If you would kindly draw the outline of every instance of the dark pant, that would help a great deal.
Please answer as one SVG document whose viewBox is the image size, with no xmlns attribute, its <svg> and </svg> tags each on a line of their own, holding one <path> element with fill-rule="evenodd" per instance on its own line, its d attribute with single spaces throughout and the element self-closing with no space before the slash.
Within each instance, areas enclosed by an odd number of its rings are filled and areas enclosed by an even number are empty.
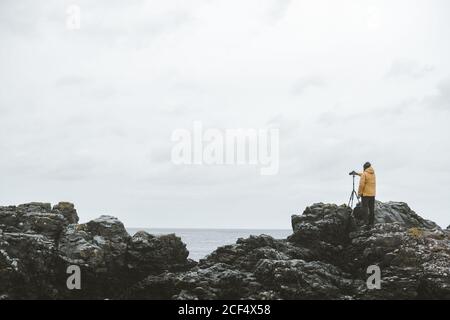
<svg viewBox="0 0 450 320">
<path fill-rule="evenodd" d="M 369 212 L 369 225 L 374 225 L 375 206 L 375 197 L 373 196 L 362 196 L 362 207 L 368 208 Z"/>
</svg>

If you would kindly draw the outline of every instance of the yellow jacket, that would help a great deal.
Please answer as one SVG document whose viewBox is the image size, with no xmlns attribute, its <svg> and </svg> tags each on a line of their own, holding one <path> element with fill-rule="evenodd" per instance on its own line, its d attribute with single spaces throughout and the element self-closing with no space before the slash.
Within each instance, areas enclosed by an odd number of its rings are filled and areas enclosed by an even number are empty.
<svg viewBox="0 0 450 320">
<path fill-rule="evenodd" d="M 360 179 L 358 195 L 363 196 L 375 196 L 376 194 L 376 178 L 374 170 L 372 167 L 370 167 L 366 169 L 365 168 L 364 172 L 358 174 L 360 177 Z"/>
</svg>

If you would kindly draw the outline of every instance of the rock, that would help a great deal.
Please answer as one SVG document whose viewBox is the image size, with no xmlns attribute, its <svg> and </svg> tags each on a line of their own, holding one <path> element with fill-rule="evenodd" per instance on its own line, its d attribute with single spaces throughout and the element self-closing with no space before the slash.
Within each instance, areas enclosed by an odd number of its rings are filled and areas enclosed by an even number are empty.
<svg viewBox="0 0 450 320">
<path fill-rule="evenodd" d="M 67 220 L 69 224 L 74 224 L 78 223 L 79 219 L 77 212 L 74 206 L 74 204 L 67 202 L 59 202 L 58 204 L 53 207 L 52 212 L 58 213 L 63 215 L 66 220 Z"/>
<path fill-rule="evenodd" d="M 118 219 L 110 216 L 101 216 L 100 218 L 90 221 L 85 224 L 72 224 L 67 227 L 61 236 L 59 241 L 58 252 L 60 258 L 65 262 L 66 266 L 75 265 L 80 267 L 83 278 L 82 284 L 83 284 L 82 298 L 113 298 L 122 287 L 130 284 L 126 262 L 127 249 L 130 238 L 123 225 Z M 70 292 L 66 290 L 65 293 L 68 298 L 79 298 L 78 291 Z"/>
<path fill-rule="evenodd" d="M 127 292 L 127 297 L 141 299 L 162 299 L 170 297 L 174 299 L 281 299 L 345 298 L 353 283 L 350 277 L 336 267 L 322 262 L 313 261 L 307 262 L 313 256 L 308 249 L 298 247 L 285 240 L 278 240 L 266 235 L 260 235 L 238 240 L 236 244 L 221 247 L 199 262 L 197 266 L 188 271 L 177 273 L 166 273 L 160 276 L 150 276 Z"/>
<path fill-rule="evenodd" d="M 126 293 L 125 297 L 136 299 L 163 299 L 167 298 L 180 299 L 190 298 L 195 299 L 260 299 L 279 298 L 278 294 L 269 290 L 264 292 L 264 287 L 257 280 L 254 272 L 258 263 L 264 259 L 286 260 L 308 256 L 308 251 L 294 246 L 285 240 L 278 240 L 266 235 L 252 236 L 245 239 L 238 239 L 236 244 L 220 247 L 198 263 L 198 265 L 187 271 L 175 273 L 165 273 L 159 276 L 150 276 L 132 288 Z M 158 289 L 154 286 L 162 284 Z"/>
<path fill-rule="evenodd" d="M 347 263 L 344 249 L 348 244 L 350 240 L 348 235 L 352 227 L 352 210 L 348 207 L 344 205 L 339 206 L 331 204 L 318 203 L 308 207 L 304 211 L 302 215 L 294 215 L 291 217 L 293 232 L 292 236 L 287 237 L 289 241 L 301 246 L 303 248 L 308 248 L 315 259 L 316 259 L 342 266 Z"/>
<path fill-rule="evenodd" d="M 53 276 L 61 274 L 62 270 L 59 267 L 58 258 L 55 252 L 55 245 L 53 240 L 41 235 L 17 233 L 10 233 L 0 232 L 0 294 L 10 298 L 31 299 L 53 299 L 58 298 L 57 290 L 57 286 L 51 281 Z"/>
<path fill-rule="evenodd" d="M 318 241 L 323 241 L 335 245 L 342 245 L 348 243 L 348 232 L 350 227 L 351 209 L 344 205 L 340 206 L 329 204 L 318 203 L 306 208 L 302 215 L 293 215 L 291 218 L 292 222 L 293 234 L 289 239 L 295 242 Z"/>
<path fill-rule="evenodd" d="M 98 218 L 94 220 L 90 221 L 85 225 L 88 232 L 95 235 L 102 237 L 106 239 L 109 239 L 114 242 L 123 242 L 124 239 L 128 240 L 130 236 L 127 232 L 122 222 L 120 222 L 117 218 L 107 215 L 103 215 Z"/>
<path fill-rule="evenodd" d="M 416 299 L 449 299 L 450 241 L 449 233 L 414 213 L 406 204 L 392 202 L 379 205 L 377 224 L 372 229 L 355 223 L 350 207 L 322 203 L 313 205 L 305 209 L 303 215 L 292 215 L 293 234 L 286 240 L 278 240 L 266 235 L 256 236 L 237 240 L 236 244 L 220 247 L 200 261 L 198 265 L 187 271 L 165 273 L 148 277 L 131 288 L 124 294 L 123 298 L 156 299 Z M 381 271 L 381 289 L 370 289 L 366 283 L 369 276 L 367 269 L 372 266 L 378 266 Z"/>
<path fill-rule="evenodd" d="M 435 228 L 439 228 L 434 222 L 424 219 L 411 210 L 407 204 L 402 202 L 391 202 L 383 203 L 378 201 L 376 202 L 375 217 L 375 223 L 392 223 L 396 222 L 406 227 L 410 228 L 414 227 L 434 229 Z"/>
<path fill-rule="evenodd" d="M 83 224 L 78 224 L 78 216 L 73 204 L 61 202 L 52 208 L 49 203 L 32 203 L 16 206 L 0 207 L 0 296 L 4 299 L 101 299 L 118 297 L 127 288 L 149 275 L 169 271 L 185 270 L 191 268 L 195 263 L 187 259 L 188 253 L 185 246 L 177 236 L 171 235 L 155 237 L 151 235 L 141 233 L 132 237 L 127 232 L 123 224 L 115 217 L 103 216 Z M 67 277 L 67 266 L 75 265 L 81 268 L 81 282 L 82 290 L 69 290 L 66 285 Z"/>
<path fill-rule="evenodd" d="M 33 203 L 17 206 L 0 207 L 0 299 L 115 299 L 369 299 L 450 299 L 450 232 L 419 216 L 403 202 L 376 203 L 376 224 L 372 227 L 363 226 L 352 214 L 352 210 L 346 206 L 320 203 L 307 207 L 301 215 L 292 215 L 293 234 L 286 239 L 276 239 L 267 235 L 258 235 L 237 239 L 236 244 L 221 246 L 197 263 L 189 259 L 186 245 L 174 234 L 155 236 L 141 231 L 131 237 L 117 218 L 106 216 L 79 225 L 75 207 L 68 203 L 60 203 L 52 208 L 47 203 Z M 70 291 L 66 286 L 68 265 L 78 265 L 81 269 L 81 290 Z M 381 270 L 380 289 L 367 287 L 368 270 L 376 266 Z"/>
<path fill-rule="evenodd" d="M 259 236 L 251 236 L 245 239 L 241 238 L 237 240 L 236 244 L 223 246 L 218 248 L 204 259 L 200 260 L 199 265 L 203 267 L 208 267 L 220 263 L 228 265 L 232 268 L 248 271 L 253 271 L 260 260 L 265 259 L 283 260 L 296 259 L 311 259 L 312 255 L 309 249 L 295 246 L 285 240 L 279 240 L 267 235 L 261 235 Z"/>
<path fill-rule="evenodd" d="M 285 299 L 349 299 L 355 292 L 355 284 L 350 274 L 345 274 L 338 268 L 332 265 L 318 261 L 307 262 L 299 259 L 281 260 L 272 260 L 264 259 L 259 262 L 255 271 L 256 279 L 266 288 L 270 288 L 273 292 L 277 292 L 280 298 Z"/>
<path fill-rule="evenodd" d="M 88 268 L 97 273 L 112 273 L 120 270 L 124 268 L 126 264 L 126 258 L 127 248 L 130 237 L 126 231 L 124 225 L 116 218 L 109 216 L 102 216 L 99 218 L 91 221 L 85 224 L 73 224 L 68 226 L 60 238 L 58 250 L 61 258 L 71 264 L 80 265 Z"/>
<path fill-rule="evenodd" d="M 187 259 L 189 253 L 181 239 L 174 234 L 155 236 L 143 231 L 139 231 L 130 240 L 127 253 L 127 259 L 128 267 L 131 271 L 135 271 L 144 275 L 159 273 L 165 270 L 175 271 L 187 269 L 196 264 L 195 262 Z"/>
<path fill-rule="evenodd" d="M 40 234 L 45 235 L 52 239 L 56 240 L 65 227 L 69 224 L 69 222 L 62 213 L 57 211 L 53 212 L 49 203 L 38 203 L 34 202 L 17 206 L 0 207 L 0 226 L 4 231 L 25 233 Z"/>
<path fill-rule="evenodd" d="M 127 299 L 211 299 L 238 299 L 257 294 L 260 291 L 261 287 L 252 273 L 234 270 L 225 264 L 218 263 L 208 267 L 196 267 L 191 270 L 180 273 L 172 273 L 168 272 L 158 276 L 150 276 L 130 289 L 123 297 Z"/>
<path fill-rule="evenodd" d="M 369 299 L 373 298 L 392 299 L 450 299 L 450 279 L 448 271 L 450 267 L 450 243 L 449 238 L 441 229 L 432 229 L 407 228 L 399 223 L 376 224 L 373 229 L 364 231 L 357 231 L 351 234 L 352 243 L 349 249 L 353 258 L 350 265 L 355 274 L 364 275 L 368 265 L 376 265 L 380 267 L 382 275 L 381 290 L 368 290 L 364 288 L 358 292 L 357 298 Z"/>
</svg>

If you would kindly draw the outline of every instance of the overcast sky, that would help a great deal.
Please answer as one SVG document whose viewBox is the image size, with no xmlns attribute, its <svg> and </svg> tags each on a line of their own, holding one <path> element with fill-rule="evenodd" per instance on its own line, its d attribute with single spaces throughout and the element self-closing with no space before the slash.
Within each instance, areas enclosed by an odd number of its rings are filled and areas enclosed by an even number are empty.
<svg viewBox="0 0 450 320">
<path fill-rule="evenodd" d="M 450 125 L 450 3 L 445 0 L 411 1 L 325 0 L 192 0 L 188 1 L 100 0 L 45 1 L 1 0 L 0 6 L 0 203 L 4 205 L 36 201 L 47 202 L 70 201 L 75 203 L 82 222 L 110 213 L 130 227 L 290 228 L 290 216 L 315 202 L 347 203 L 351 190 L 349 171 L 360 168 L 365 161 L 371 161 L 377 173 L 379 200 L 406 201 L 417 213 L 445 227 L 450 224 Z M 193 121 L 202 121 L 204 128 L 262 128 L 275 123 L 280 129 L 280 168 L 278 175 L 262 176 L 256 166 L 176 166 L 171 161 L 171 133 L 178 128 L 191 129 Z M 67 29 L 67 9 L 73 3 L 81 9 L 80 30 Z"/>
</svg>

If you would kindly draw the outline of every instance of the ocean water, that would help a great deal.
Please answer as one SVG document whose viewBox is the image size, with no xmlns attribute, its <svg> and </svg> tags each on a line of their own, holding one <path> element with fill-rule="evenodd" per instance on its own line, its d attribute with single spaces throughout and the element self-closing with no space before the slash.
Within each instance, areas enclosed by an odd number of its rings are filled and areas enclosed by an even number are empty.
<svg viewBox="0 0 450 320">
<path fill-rule="evenodd" d="M 246 238 L 252 235 L 257 235 L 264 234 L 269 235 L 277 239 L 283 239 L 292 234 L 292 230 L 288 229 L 284 230 L 278 229 L 201 229 L 171 229 L 127 228 L 127 231 L 132 235 L 141 230 L 145 231 L 151 234 L 157 235 L 174 233 L 181 238 L 184 243 L 186 243 L 190 258 L 197 261 L 215 250 L 217 247 L 229 244 L 234 244 L 238 238 Z"/>
</svg>

